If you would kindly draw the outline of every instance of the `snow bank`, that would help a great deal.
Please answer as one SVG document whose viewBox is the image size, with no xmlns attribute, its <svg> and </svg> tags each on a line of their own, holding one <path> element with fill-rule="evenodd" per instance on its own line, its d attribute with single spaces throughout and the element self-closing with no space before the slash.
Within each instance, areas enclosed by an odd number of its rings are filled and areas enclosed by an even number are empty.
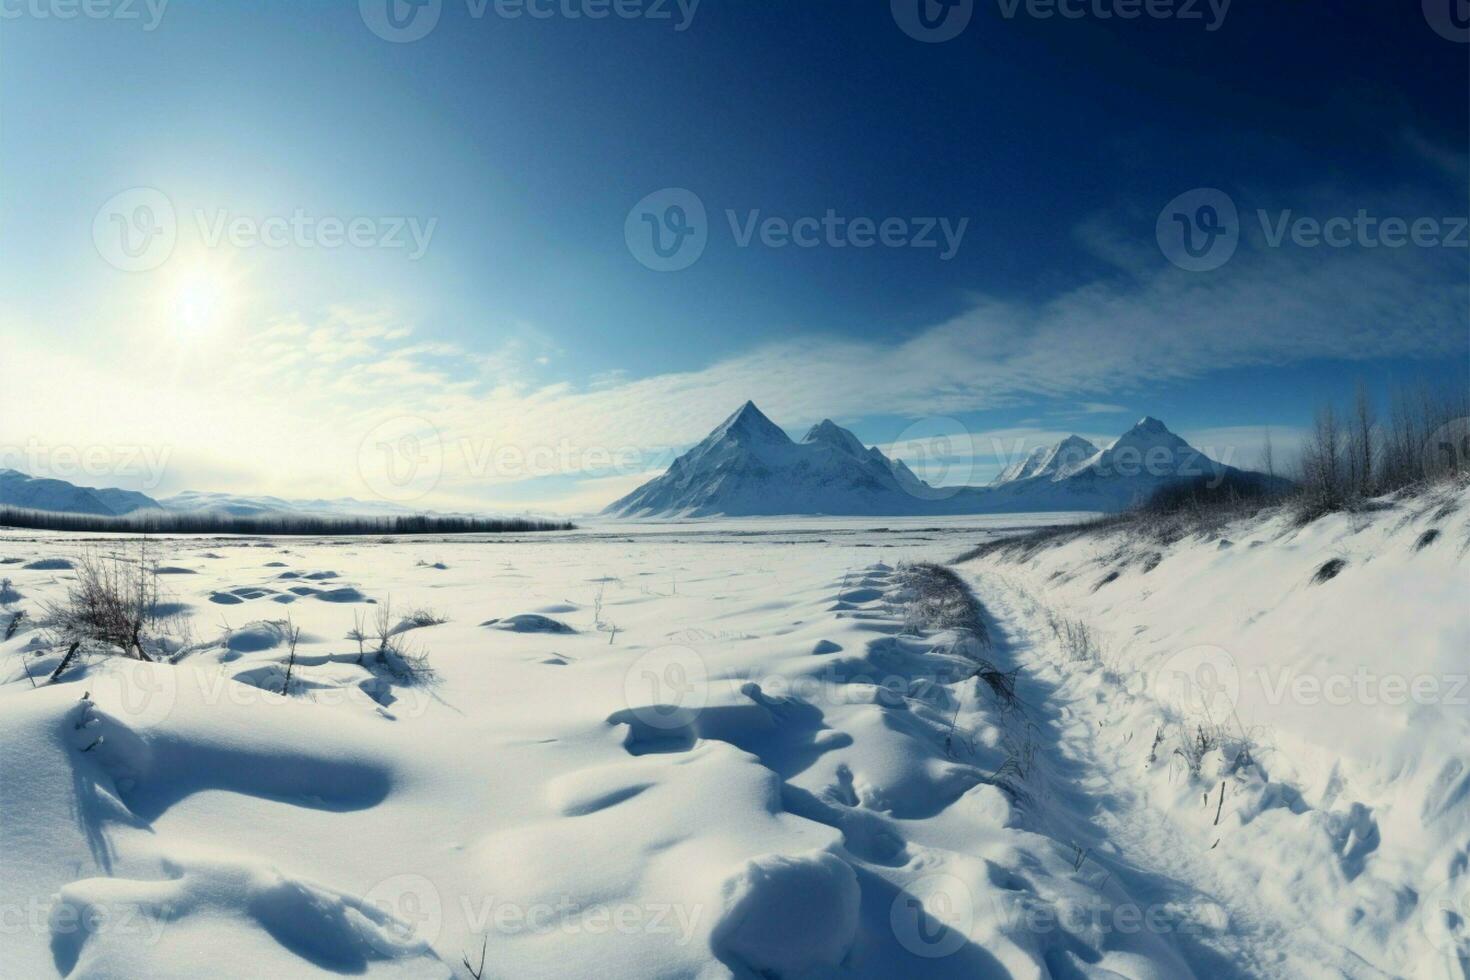
<svg viewBox="0 0 1470 980">
<path fill-rule="evenodd" d="M 1470 563 L 1470 490 L 1391 499 L 1368 513 L 1331 515 L 1299 529 L 1283 514 L 1235 524 L 1167 546 L 1123 530 L 1072 536 L 1042 547 L 1001 549 L 962 567 L 984 598 L 1037 653 L 1035 666 L 1075 708 L 1063 724 L 1086 729 L 1091 761 L 1108 779 L 1141 784 L 1151 797 L 1147 810 L 1172 827 L 1165 838 L 1190 859 L 1190 874 L 1210 874 L 1214 893 L 1299 931 L 1289 944 L 1305 972 L 1320 958 L 1351 976 L 1367 969 L 1425 977 L 1456 976 L 1470 965 L 1470 919 L 1441 916 L 1436 902 L 1470 898 Z M 1077 630 L 1096 631 L 1095 649 L 1078 662 Z"/>
</svg>

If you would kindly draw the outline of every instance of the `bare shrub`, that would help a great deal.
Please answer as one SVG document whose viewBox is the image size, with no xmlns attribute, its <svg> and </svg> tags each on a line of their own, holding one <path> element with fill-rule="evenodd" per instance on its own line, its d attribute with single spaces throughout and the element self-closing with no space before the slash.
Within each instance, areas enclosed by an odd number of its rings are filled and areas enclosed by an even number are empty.
<svg viewBox="0 0 1470 980">
<path fill-rule="evenodd" d="M 402 633 L 412 629 L 423 628 L 443 624 L 449 621 L 448 617 L 434 610 L 427 608 L 419 608 L 412 611 L 402 618 L 395 628 L 396 632 Z"/>
<path fill-rule="evenodd" d="M 301 628 L 295 626 L 292 617 L 288 614 L 285 624 L 286 637 L 289 645 L 289 656 L 282 688 L 282 695 L 289 696 L 293 671 L 296 660 L 296 650 L 301 634 Z"/>
<path fill-rule="evenodd" d="M 49 631 L 56 645 L 78 645 L 150 661 L 154 658 L 144 649 L 155 641 L 170 617 L 161 614 L 158 565 L 148 554 L 147 543 L 142 542 L 133 555 L 117 553 L 104 557 L 90 551 L 83 553 L 75 566 L 75 578 L 62 601 L 43 604 L 42 626 Z"/>
<path fill-rule="evenodd" d="M 1101 644 L 1095 630 L 1084 621 L 1064 618 L 1061 622 L 1061 626 L 1058 635 L 1064 650 L 1072 661 L 1097 664 L 1101 662 Z"/>
<path fill-rule="evenodd" d="M 1322 584 L 1336 577 L 1347 566 L 1347 561 L 1342 558 L 1332 558 L 1320 566 L 1314 574 L 1311 580 L 1312 584 Z"/>
<path fill-rule="evenodd" d="M 402 685 L 413 685 L 427 683 L 434 678 L 435 672 L 428 660 L 428 653 L 413 646 L 393 617 L 391 597 L 380 603 L 375 614 L 373 638 L 377 641 L 377 648 L 373 655 L 372 663 Z"/>
<path fill-rule="evenodd" d="M 354 627 L 346 634 L 346 638 L 357 642 L 358 650 L 357 664 L 362 664 L 366 655 L 365 646 L 369 638 L 366 629 L 366 619 L 362 611 L 354 611 Z"/>
<path fill-rule="evenodd" d="M 1256 745 L 1255 736 L 1247 732 L 1237 724 L 1237 731 L 1234 735 L 1224 725 L 1208 720 L 1180 724 L 1178 731 L 1179 743 L 1172 753 L 1182 758 L 1192 778 L 1201 778 L 1205 759 L 1212 752 L 1218 751 L 1225 760 L 1225 772 L 1234 773 L 1254 764 Z M 1161 730 L 1155 741 L 1155 751 L 1162 735 Z"/>
<path fill-rule="evenodd" d="M 948 567 L 930 563 L 900 564 L 897 577 L 904 590 L 902 597 L 906 629 L 959 630 L 967 631 L 982 645 L 988 643 L 989 637 L 980 605 L 958 574 Z"/>
<path fill-rule="evenodd" d="M 1201 776 L 1204 758 L 1221 745 L 1218 729 L 1213 726 L 1199 724 L 1194 726 L 1191 732 L 1187 727 L 1183 730 L 1179 745 L 1174 752 L 1183 759 L 1191 776 L 1197 778 Z"/>
</svg>

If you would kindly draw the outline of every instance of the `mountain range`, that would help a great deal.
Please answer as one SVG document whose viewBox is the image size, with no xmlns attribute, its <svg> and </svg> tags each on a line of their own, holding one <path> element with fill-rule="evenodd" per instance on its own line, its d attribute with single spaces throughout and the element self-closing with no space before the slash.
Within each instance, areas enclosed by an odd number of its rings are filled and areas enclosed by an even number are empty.
<svg viewBox="0 0 1470 980">
<path fill-rule="evenodd" d="M 1195 478 L 1246 477 L 1245 472 L 1208 458 L 1154 418 L 1146 416 L 1104 449 L 1077 435 L 1036 450 L 1007 467 L 989 486 L 930 486 L 900 460 L 891 459 L 876 447 L 867 447 L 849 431 L 825 419 L 796 443 L 749 401 L 690 450 L 676 459 L 667 472 L 610 505 L 603 513 L 621 517 L 766 516 L 796 514 L 847 516 L 889 516 L 1050 511 L 1116 512 L 1141 503 L 1164 486 Z"/>
<path fill-rule="evenodd" d="M 1144 417 L 1104 449 L 1077 435 L 1037 449 L 1007 466 L 988 486 L 932 486 L 901 461 L 863 443 L 851 432 L 827 419 L 812 427 L 798 443 L 749 401 L 661 474 L 606 508 L 604 514 L 627 517 L 773 516 L 778 515 L 911 516 L 1025 512 L 1115 512 L 1143 502 L 1164 486 L 1197 477 L 1285 481 L 1239 470 L 1208 458 L 1153 417 Z M 136 491 L 79 486 L 60 479 L 32 477 L 13 469 L 0 469 L 0 507 L 90 515 L 118 516 L 147 511 L 224 514 L 239 517 L 278 514 L 353 516 L 406 514 L 414 511 L 394 504 L 350 499 L 294 500 L 187 490 L 158 500 Z"/>
<path fill-rule="evenodd" d="M 33 477 L 15 469 L 0 469 L 0 506 L 48 512 L 86 515 L 119 516 L 148 511 L 219 514 L 234 517 L 250 517 L 270 515 L 351 516 L 380 516 L 407 515 L 421 512 L 394 503 L 366 501 L 349 498 L 296 500 L 269 496 L 246 496 L 219 492 L 183 491 L 159 500 L 137 491 L 80 486 L 57 478 Z"/>
<path fill-rule="evenodd" d="M 64 513 L 111 516 L 119 516 L 142 510 L 157 508 L 158 503 L 145 494 L 114 488 L 96 488 L 80 486 L 58 479 L 33 477 L 14 469 L 0 469 L 0 506 Z"/>
</svg>

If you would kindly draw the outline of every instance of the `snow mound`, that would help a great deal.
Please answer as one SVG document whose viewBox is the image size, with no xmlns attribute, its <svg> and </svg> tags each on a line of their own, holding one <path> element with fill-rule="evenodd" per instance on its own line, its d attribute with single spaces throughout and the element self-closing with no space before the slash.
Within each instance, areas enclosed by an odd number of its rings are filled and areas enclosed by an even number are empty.
<svg viewBox="0 0 1470 980">
<path fill-rule="evenodd" d="M 226 648 L 237 653 L 259 652 L 280 646 L 286 642 L 286 625 L 282 622 L 254 622 L 231 632 L 225 643 Z"/>
<path fill-rule="evenodd" d="M 84 878 L 63 887 L 49 917 L 54 961 L 62 974 L 78 980 L 109 977 L 282 976 L 299 974 L 302 960 L 333 973 L 387 977 L 450 977 L 451 972 L 408 923 L 365 900 L 257 865 L 208 862 L 186 864 L 164 861 L 167 879 Z"/>
<path fill-rule="evenodd" d="M 818 968 L 837 968 L 852 946 L 859 922 L 860 889 L 853 868 L 831 852 L 820 851 L 797 855 L 769 854 L 750 859 L 722 885 L 723 911 L 713 930 L 710 944 L 718 957 L 741 964 L 764 976 L 795 976 Z"/>
<path fill-rule="evenodd" d="M 566 624 L 546 616 L 529 614 L 520 614 L 502 619 L 489 620 L 481 625 L 490 628 L 509 632 L 530 633 L 572 634 L 576 632 L 573 628 Z"/>
</svg>

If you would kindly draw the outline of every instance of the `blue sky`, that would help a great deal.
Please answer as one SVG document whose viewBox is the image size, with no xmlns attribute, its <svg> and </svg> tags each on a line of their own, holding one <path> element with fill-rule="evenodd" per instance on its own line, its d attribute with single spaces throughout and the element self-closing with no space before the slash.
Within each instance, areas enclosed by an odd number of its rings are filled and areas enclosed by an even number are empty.
<svg viewBox="0 0 1470 980">
<path fill-rule="evenodd" d="M 1128 0 L 1090 0 L 1052 18 L 1033 3 L 975 2 L 968 26 L 952 40 L 927 44 L 902 30 L 904 1 L 623 3 L 639 16 L 588 17 L 598 0 L 541 0 L 546 17 L 466 0 L 438 0 L 432 30 L 404 44 L 379 37 L 384 1 L 97 3 L 102 16 L 65 18 L 60 0 L 4 0 L 0 41 L 0 338 L 14 355 L 0 428 L 9 463 L 65 473 L 55 450 L 95 451 L 93 482 L 313 496 L 384 494 L 376 459 L 407 451 L 432 474 L 385 491 L 435 505 L 580 510 L 614 499 L 751 397 L 793 433 L 828 415 L 883 446 L 941 430 L 967 438 L 974 458 L 944 479 L 989 479 L 1013 450 L 1073 431 L 1107 439 L 1145 413 L 1248 466 L 1267 425 L 1288 442 L 1319 400 L 1412 377 L 1465 385 L 1470 354 L 1470 254 L 1465 239 L 1470 46 L 1436 32 L 1432 4 L 1190 4 L 1200 18 L 1103 17 Z M 1223 265 L 1192 272 L 1169 261 L 1173 213 L 1201 221 L 1199 188 L 1217 188 L 1234 209 L 1239 246 Z M 673 272 L 640 263 L 642 213 L 665 219 L 671 187 L 692 194 L 704 211 L 698 259 Z M 1272 243 L 1279 223 L 1358 216 L 1423 222 L 1423 243 L 1392 247 L 1356 229 L 1337 247 L 1303 233 Z M 108 242 L 158 200 L 163 196 L 171 241 L 135 262 Z M 800 247 L 761 223 L 830 216 L 845 230 Z M 166 463 L 143 475 L 119 461 L 141 446 Z M 858 247 L 862 223 L 889 224 L 893 243 Z"/>
</svg>

